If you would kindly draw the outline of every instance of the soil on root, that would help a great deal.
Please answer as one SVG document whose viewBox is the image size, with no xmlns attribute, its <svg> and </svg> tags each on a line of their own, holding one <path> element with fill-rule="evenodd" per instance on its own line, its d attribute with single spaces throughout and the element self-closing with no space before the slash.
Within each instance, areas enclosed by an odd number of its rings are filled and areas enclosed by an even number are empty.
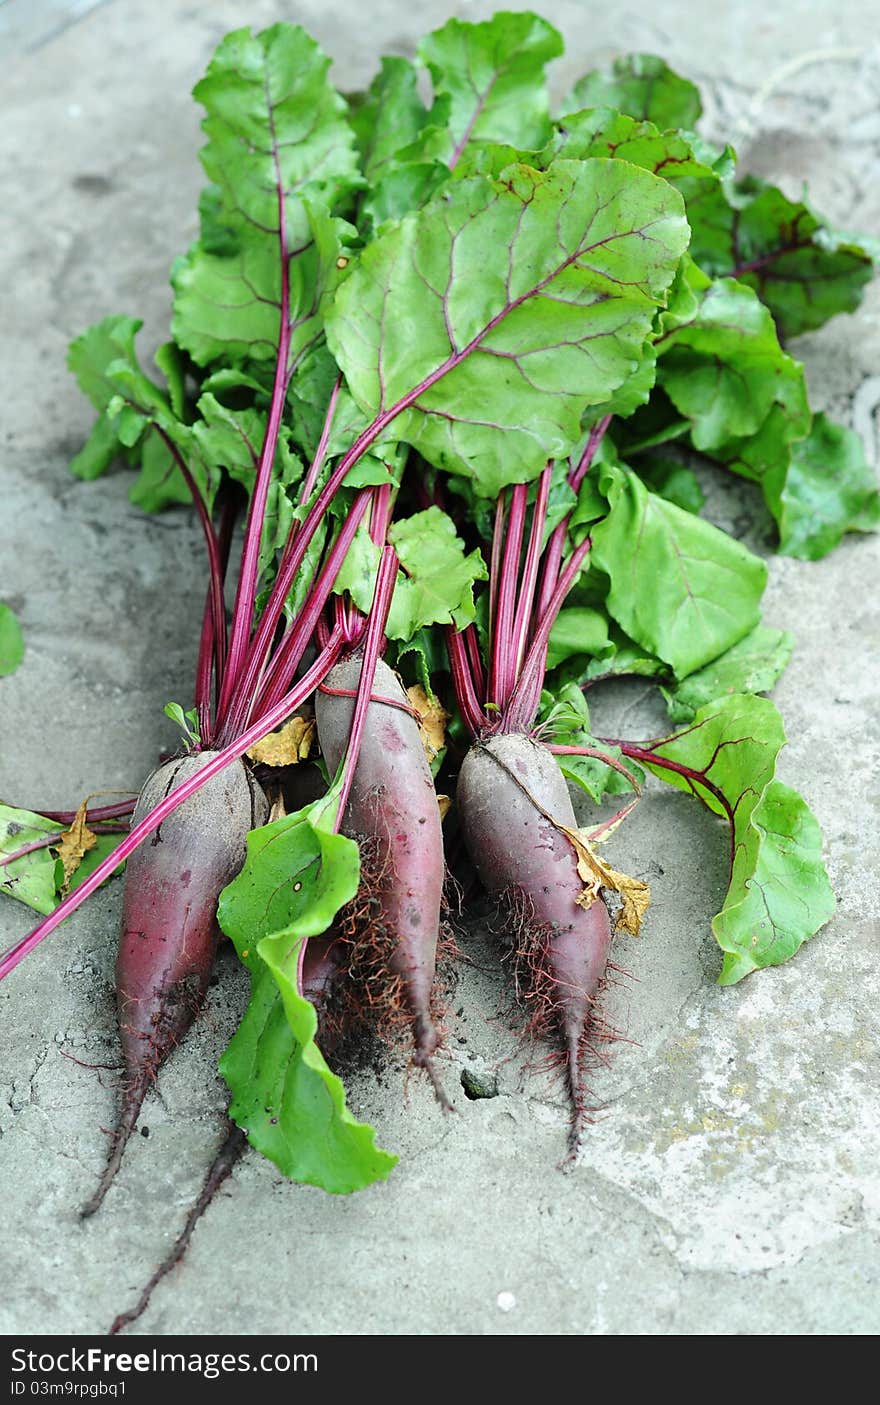
<svg viewBox="0 0 880 1405">
<path fill-rule="evenodd" d="M 383 895 L 391 879 L 388 862 L 383 864 L 377 840 L 360 837 L 361 875 L 358 893 L 338 914 L 333 926 L 334 939 L 343 948 L 338 971 L 318 1010 L 322 1044 L 332 1055 L 334 1066 L 343 1073 L 367 1067 L 379 1075 L 389 1050 L 411 1052 L 413 1019 L 405 1000 L 402 978 L 390 968 L 396 937 L 383 920 Z M 457 983 L 456 963 L 460 955 L 449 921 L 442 917 L 437 948 L 437 971 L 431 995 L 431 1017 L 439 1031 L 441 1049 L 446 1032 L 444 1018 Z"/>
<path fill-rule="evenodd" d="M 574 1046 L 566 1038 L 564 1006 L 558 982 L 553 972 L 550 955 L 551 927 L 537 920 L 530 897 L 515 886 L 498 895 L 492 902 L 487 920 L 487 927 L 501 949 L 501 959 L 512 992 L 511 1013 L 520 1027 L 522 1041 L 543 1052 L 529 1059 L 529 1070 L 565 1080 L 573 1106 L 567 1162 L 576 1156 L 584 1130 L 604 1108 L 593 1100 L 586 1079 L 589 1068 L 609 1064 L 612 1045 L 626 1039 L 606 1018 L 601 1008 L 606 989 L 620 977 L 628 978 L 628 973 L 610 960 L 593 993 L 587 997 L 590 1012 Z"/>
</svg>

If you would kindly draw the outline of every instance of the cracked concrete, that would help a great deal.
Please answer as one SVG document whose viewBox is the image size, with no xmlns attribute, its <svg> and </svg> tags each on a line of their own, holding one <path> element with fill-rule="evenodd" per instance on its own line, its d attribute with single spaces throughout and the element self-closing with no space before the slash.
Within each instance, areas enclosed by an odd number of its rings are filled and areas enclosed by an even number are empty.
<svg viewBox="0 0 880 1405">
<path fill-rule="evenodd" d="M 714 821 L 682 794 L 651 792 L 615 845 L 614 861 L 650 879 L 655 901 L 643 939 L 619 938 L 614 959 L 629 972 L 608 991 L 608 1016 L 627 1038 L 592 1081 L 603 1106 L 574 1170 L 558 1173 L 567 1117 L 564 1097 L 507 1026 L 503 982 L 488 941 L 474 934 L 453 1000 L 444 1077 L 456 1094 L 457 1115 L 443 1119 L 422 1082 L 397 1063 L 352 1080 L 351 1101 L 401 1159 L 389 1183 L 345 1200 L 286 1183 L 270 1164 L 249 1153 L 200 1225 L 185 1265 L 161 1287 L 139 1329 L 148 1332 L 680 1335 L 869 1334 L 880 1329 L 880 1125 L 877 1083 L 878 931 L 876 730 L 879 542 L 852 538 L 824 563 L 772 559 L 765 618 L 796 633 L 797 653 L 776 694 L 791 738 L 779 775 L 804 791 L 823 824 L 839 915 L 792 963 L 721 991 L 708 920 L 724 892 L 724 847 Z M 194 233 L 199 114 L 187 95 L 217 38 L 238 23 L 300 18 L 335 55 L 341 87 L 365 84 L 381 51 L 410 52 L 417 35 L 452 12 L 482 18 L 491 5 L 368 0 L 354 9 L 340 0 L 302 3 L 110 0 L 59 30 L 60 5 L 11 0 L 0 12 L 0 41 L 16 59 L 4 66 L 4 196 L 1 211 L 7 302 L 3 434 L 2 595 L 21 611 L 29 646 L 25 666 L 2 685 L 0 795 L 22 804 L 71 805 L 93 787 L 136 787 L 171 734 L 162 704 L 189 696 L 203 570 L 196 526 L 184 512 L 147 520 L 129 506 L 125 474 L 82 485 L 65 474 L 90 418 L 63 366 L 68 337 L 110 311 L 143 313 L 147 347 L 159 341 L 168 320 L 167 266 Z M 120 885 L 111 883 L 0 988 L 0 1184 L 3 1190 L 1 1332 L 99 1332 L 130 1302 L 177 1232 L 220 1137 L 224 1092 L 215 1065 L 242 1009 L 247 983 L 227 950 L 199 1026 L 166 1068 L 102 1214 L 81 1225 L 76 1209 L 93 1187 L 115 1112 L 117 1074 L 111 986 Z M 880 230 L 880 73 L 874 5 L 866 0 L 788 0 L 773 9 L 740 0 L 702 12 L 678 0 L 616 9 L 560 0 L 552 7 L 570 51 L 555 75 L 560 92 L 592 61 L 626 49 L 653 49 L 705 84 L 707 133 L 734 138 L 747 165 L 796 194 L 807 179 L 816 204 L 844 227 Z M 860 313 L 799 342 L 815 403 L 854 423 L 877 456 L 880 290 L 872 288 Z M 748 483 L 706 474 L 710 514 L 759 552 L 771 548 L 772 528 Z M 596 703 L 599 729 L 649 736 L 661 719 L 649 689 L 619 685 Z M 470 1101 L 458 1086 L 463 1067 L 497 1076 L 497 1097 Z M 1 903 L 0 940 L 4 946 L 29 926 L 25 910 Z"/>
</svg>

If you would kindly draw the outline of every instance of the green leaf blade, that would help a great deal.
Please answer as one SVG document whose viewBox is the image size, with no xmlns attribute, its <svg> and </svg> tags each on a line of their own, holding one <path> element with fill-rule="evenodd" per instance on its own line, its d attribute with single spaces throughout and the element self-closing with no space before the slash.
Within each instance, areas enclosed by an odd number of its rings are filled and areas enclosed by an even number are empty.
<svg viewBox="0 0 880 1405">
<path fill-rule="evenodd" d="M 720 913 L 713 919 L 712 929 L 725 955 L 719 985 L 733 985 L 752 971 L 785 962 L 834 915 L 836 903 L 822 859 L 822 837 L 818 823 L 800 794 L 775 780 L 771 782 L 751 814 L 750 831 L 738 847 L 727 895 Z"/>
<path fill-rule="evenodd" d="M 327 829 L 334 802 L 323 801 L 251 833 L 244 869 L 221 894 L 217 918 L 252 973 L 251 1002 L 219 1066 L 231 1092 L 231 1114 L 251 1143 L 291 1178 L 336 1193 L 351 1193 L 389 1175 L 396 1159 L 376 1146 L 374 1129 L 357 1121 L 347 1109 L 342 1081 L 330 1071 L 315 1041 L 318 1017 L 299 991 L 298 970 L 302 942 L 327 930 L 340 907 L 357 893 L 360 860 L 356 843 Z"/>
<path fill-rule="evenodd" d="M 430 71 L 435 91 L 435 107 L 430 116 L 436 126 L 439 108 L 450 139 L 450 157 L 458 155 L 469 140 L 487 140 L 535 150 L 546 142 L 550 130 L 548 101 L 544 81 L 544 66 L 563 52 L 562 36 L 549 23 L 531 12 L 503 12 L 480 24 L 453 19 L 420 42 L 418 56 Z"/>
<path fill-rule="evenodd" d="M 692 674 L 674 687 L 661 689 L 667 702 L 671 720 L 677 724 L 691 722 L 700 708 L 725 696 L 741 693 L 763 693 L 771 690 L 789 662 L 794 644 L 794 637 L 788 632 L 759 625 L 735 645 L 703 668 Z"/>
<path fill-rule="evenodd" d="M 591 562 L 609 576 L 608 611 L 633 640 L 670 666 L 680 679 L 711 662 L 750 632 L 759 623 L 759 606 L 767 578 L 766 565 L 739 543 L 705 521 L 650 492 L 630 469 L 605 470 L 612 473 L 610 514 L 592 530 Z"/>
<path fill-rule="evenodd" d="M 695 127 L 703 111 L 699 91 L 694 84 L 678 75 L 658 56 L 641 53 L 615 59 L 609 71 L 591 71 L 577 82 L 565 105 L 567 112 L 582 108 L 608 107 L 616 109 L 630 117 L 649 121 L 662 130 L 673 128 L 688 129 Z"/>
<path fill-rule="evenodd" d="M 500 181 L 477 178 L 453 184 L 437 201 L 385 231 L 366 251 L 339 291 L 327 319 L 328 342 L 364 412 L 371 417 L 396 410 L 395 432 L 436 466 L 473 478 L 482 494 L 494 497 L 507 483 L 528 481 L 540 472 L 548 458 L 564 456 L 580 437 L 582 416 L 590 404 L 601 404 L 637 368 L 656 309 L 662 302 L 688 238 L 682 202 L 668 184 L 623 162 L 597 160 L 578 163 L 558 161 L 545 173 L 517 165 Z M 487 261 L 486 249 L 500 251 Z"/>
<path fill-rule="evenodd" d="M 25 647 L 21 626 L 17 617 L 10 607 L 4 603 L 0 603 L 0 677 L 11 675 L 20 665 L 24 656 Z"/>
<path fill-rule="evenodd" d="M 785 741 L 780 715 L 770 701 L 753 695 L 736 695 L 700 708 L 690 726 L 650 748 L 653 756 L 676 764 L 676 771 L 643 757 L 641 762 L 662 781 L 699 796 L 713 812 L 723 817 L 729 826 L 731 861 L 728 885 L 723 904 L 712 922 L 712 930 L 724 954 L 720 984 L 734 984 L 752 971 L 787 960 L 828 921 L 834 910 L 834 898 L 822 861 L 820 827 L 802 797 L 774 779 L 777 756 Z"/>
</svg>

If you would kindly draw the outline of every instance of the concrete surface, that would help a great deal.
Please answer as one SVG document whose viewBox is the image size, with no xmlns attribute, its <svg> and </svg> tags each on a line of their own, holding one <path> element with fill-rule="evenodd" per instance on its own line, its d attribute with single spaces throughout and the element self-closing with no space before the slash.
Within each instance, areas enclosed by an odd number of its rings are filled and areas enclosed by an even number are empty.
<svg viewBox="0 0 880 1405">
<path fill-rule="evenodd" d="M 489 948 L 475 938 L 453 1005 L 445 1079 L 457 1092 L 457 1115 L 443 1119 L 422 1082 L 398 1065 L 353 1080 L 351 1100 L 402 1158 L 390 1183 L 345 1200 L 289 1184 L 251 1152 L 203 1221 L 184 1267 L 162 1286 L 140 1326 L 144 1332 L 685 1335 L 868 1334 L 880 1329 L 880 1124 L 877 1087 L 878 929 L 876 716 L 880 541 L 854 538 L 820 565 L 773 561 L 766 618 L 797 633 L 797 654 L 777 693 L 792 739 L 780 775 L 803 789 L 823 823 L 840 915 L 793 963 L 722 992 L 708 922 L 724 891 L 724 843 L 712 819 L 681 794 L 652 792 L 614 850 L 615 861 L 651 878 L 655 903 L 643 940 L 619 939 L 615 956 L 635 977 L 611 992 L 611 1016 L 629 1038 L 593 1083 L 605 1105 L 573 1174 L 556 1171 L 567 1122 L 563 1096 L 551 1080 L 524 1070 L 524 1053 L 502 1017 L 503 985 Z M 4 335 L 0 594 L 20 610 L 29 646 L 24 668 L 2 683 L 0 795 L 23 804 L 75 804 L 89 789 L 137 785 L 170 733 L 161 705 L 188 698 L 202 588 L 201 542 L 185 512 L 148 521 L 128 506 L 124 473 L 84 486 L 65 474 L 91 418 L 63 366 L 68 336 L 110 311 L 142 312 L 150 347 L 168 324 L 167 265 L 194 233 L 199 113 L 187 94 L 221 33 L 242 22 L 301 19 L 334 54 L 342 87 L 366 83 L 382 50 L 408 53 L 419 34 L 451 13 L 484 17 L 491 5 L 326 0 L 280 5 L 264 0 L 109 0 L 59 29 L 59 5 L 2 5 Z M 120 889 L 111 883 L 0 988 L 1 1332 L 100 1332 L 131 1299 L 176 1233 L 218 1139 L 224 1093 L 214 1067 L 244 1002 L 245 984 L 227 952 L 199 1028 L 166 1068 L 102 1214 L 83 1227 L 75 1211 L 96 1180 L 115 1106 L 114 1074 L 78 1066 L 116 1060 L 110 984 Z M 880 77 L 874 0 L 789 0 L 696 7 L 681 0 L 613 6 L 556 1 L 552 8 L 570 48 L 555 77 L 560 90 L 594 59 L 646 47 L 707 84 L 707 132 L 735 136 L 748 164 L 794 191 L 808 178 L 817 205 L 844 226 L 880 231 Z M 802 343 L 815 402 L 858 424 L 876 454 L 880 334 L 876 287 L 859 314 Z M 771 542 L 770 526 L 748 484 L 709 479 L 711 511 L 759 551 Z M 642 689 L 620 689 L 600 707 L 601 725 L 650 735 L 659 714 Z M 470 1102 L 458 1088 L 460 1069 L 498 1066 L 499 1096 Z M 27 911 L 3 899 L 0 938 L 4 946 L 29 927 Z"/>
</svg>

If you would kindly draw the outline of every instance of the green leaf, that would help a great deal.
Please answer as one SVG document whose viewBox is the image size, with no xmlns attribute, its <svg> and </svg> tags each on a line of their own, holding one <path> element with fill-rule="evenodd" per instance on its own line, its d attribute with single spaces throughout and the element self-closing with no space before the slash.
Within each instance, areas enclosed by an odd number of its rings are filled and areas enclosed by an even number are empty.
<svg viewBox="0 0 880 1405">
<path fill-rule="evenodd" d="M 194 94 L 208 111 L 203 126 L 209 140 L 201 152 L 202 165 L 215 187 L 202 207 L 202 239 L 174 269 L 173 337 L 201 366 L 220 357 L 230 361 L 275 359 L 279 345 L 283 266 L 289 281 L 289 369 L 320 334 L 320 301 L 336 278 L 344 225 L 326 212 L 344 203 L 358 184 L 353 136 L 345 117 L 345 104 L 327 79 L 329 60 L 301 27 L 279 23 L 256 36 L 242 28 L 223 39 Z"/>
<path fill-rule="evenodd" d="M 103 413 L 95 423 L 85 444 L 70 462 L 70 470 L 73 474 L 84 481 L 92 481 L 103 475 L 120 453 L 121 449 L 116 422 Z"/>
<path fill-rule="evenodd" d="M 674 73 L 661 58 L 648 54 L 634 54 L 616 59 L 609 71 L 592 71 L 578 81 L 565 104 L 566 111 L 592 107 L 612 107 L 631 117 L 650 121 L 661 129 L 694 127 L 701 116 L 702 107 L 698 90 L 694 84 Z"/>
<path fill-rule="evenodd" d="M 698 310 L 683 323 L 668 325 L 658 341 L 658 381 L 679 411 L 690 420 L 693 445 L 701 451 L 715 450 L 730 440 L 755 434 L 766 420 L 786 381 L 799 378 L 801 368 L 781 350 L 772 317 L 753 292 L 731 279 L 710 280 L 695 269 L 691 285 L 699 294 Z"/>
<path fill-rule="evenodd" d="M 696 474 L 677 460 L 656 455 L 651 455 L 640 459 L 636 467 L 639 476 L 649 489 L 687 512 L 698 514 L 704 505 L 705 497 Z"/>
<path fill-rule="evenodd" d="M 43 915 L 49 914 L 57 905 L 56 893 L 63 874 L 62 865 L 49 847 L 36 850 L 0 868 L 0 891 L 19 900 Z M 31 812 L 0 804 L 0 856 L 7 856 L 63 828 L 57 822 Z"/>
<path fill-rule="evenodd" d="M 18 668 L 24 655 L 24 642 L 20 623 L 11 608 L 4 603 L 0 603 L 0 677 L 10 675 Z"/>
<path fill-rule="evenodd" d="M 475 581 L 487 578 L 487 569 L 478 549 L 467 554 L 450 517 L 435 505 L 424 511 L 394 522 L 387 537 L 397 551 L 400 567 L 385 632 L 390 640 L 408 641 L 427 626 L 434 624 L 453 624 L 460 630 L 474 620 L 473 588 Z M 362 528 L 358 533 L 337 577 L 334 589 L 336 593 L 349 592 L 359 609 L 367 613 L 371 607 L 381 550 L 371 539 L 367 530 Z"/>
<path fill-rule="evenodd" d="M 327 339 L 358 403 L 369 417 L 396 412 L 394 434 L 417 448 L 433 465 L 474 478 L 481 494 L 496 497 L 502 486 L 535 478 L 549 458 L 563 457 L 580 437 L 582 416 L 591 405 L 601 404 L 637 368 L 653 317 L 670 283 L 688 236 L 680 198 L 664 181 L 621 162 L 594 160 L 580 163 L 556 161 L 546 173 L 513 166 L 504 180 L 473 179 L 452 184 L 440 199 L 385 231 L 362 254 L 327 314 Z"/>
<path fill-rule="evenodd" d="M 792 360 L 776 386 L 776 398 L 759 430 L 753 435 L 740 439 L 734 439 L 718 448 L 716 455 L 732 471 L 745 478 L 759 483 L 766 503 L 777 524 L 781 523 L 783 511 L 783 496 L 794 446 L 809 433 L 812 418 L 807 398 L 803 367 Z"/>
<path fill-rule="evenodd" d="M 789 662 L 794 644 L 793 636 L 788 632 L 759 625 L 756 629 L 714 661 L 673 687 L 661 689 L 666 700 L 672 722 L 679 723 L 691 721 L 700 707 L 727 695 L 766 692 L 772 689 Z"/>
<path fill-rule="evenodd" d="M 132 365 L 138 364 L 133 340 L 143 324 L 141 320 L 123 316 L 110 316 L 95 324 L 71 342 L 68 353 L 67 365 L 76 378 L 79 387 L 99 412 L 105 411 L 111 401 L 118 393 L 118 385 L 106 374 L 109 367 L 120 361 Z"/>
<path fill-rule="evenodd" d="M 784 962 L 832 916 L 835 904 L 821 858 L 821 837 L 818 824 L 800 795 L 773 779 L 777 755 L 785 740 L 780 717 L 769 700 L 749 695 L 730 697 L 700 709 L 690 727 L 653 746 L 651 755 L 675 763 L 684 770 L 670 771 L 642 756 L 643 763 L 663 781 L 698 795 L 711 810 L 725 818 L 731 830 L 731 870 L 725 901 L 712 923 L 714 935 L 725 954 L 720 984 L 733 984 L 752 970 Z"/>
<path fill-rule="evenodd" d="M 544 65 L 564 52 L 561 36 L 548 22 L 529 12 L 501 12 L 483 23 L 469 23 L 454 19 L 422 41 L 417 49 L 420 60 L 429 68 L 434 88 L 434 104 L 428 120 L 448 131 L 449 147 L 442 159 L 455 159 L 469 140 L 489 140 L 527 149 L 539 149 L 547 141 L 550 131 L 548 100 L 544 83 Z"/>
<path fill-rule="evenodd" d="M 687 178 L 693 181 L 708 181 L 715 187 L 719 178 L 715 169 L 697 157 L 691 137 L 679 131 L 662 131 L 651 121 L 641 121 L 608 107 L 595 107 L 565 116 L 559 121 L 550 144 L 542 156 L 550 154 L 581 160 L 593 157 L 604 157 L 623 160 L 659 175 L 674 184 Z"/>
<path fill-rule="evenodd" d="M 772 312 L 781 336 L 789 338 L 817 328 L 834 315 L 857 309 L 865 286 L 874 273 L 870 249 L 854 237 L 836 232 L 803 201 L 792 201 L 779 189 L 750 176 L 735 190 L 720 186 L 712 192 L 702 190 L 700 202 L 687 205 L 693 226 L 692 254 L 708 273 L 736 277 L 753 289 Z"/>
<path fill-rule="evenodd" d="M 799 793 L 775 780 L 770 783 L 751 815 L 751 830 L 738 853 L 733 876 L 723 908 L 713 921 L 713 930 L 725 956 L 719 984 L 734 984 L 752 971 L 787 960 L 834 915 L 836 904 L 822 859 L 821 827 Z"/>
<path fill-rule="evenodd" d="M 679 679 L 706 665 L 749 633 L 759 622 L 759 603 L 768 576 L 765 564 L 736 541 L 707 522 L 648 491 L 638 477 L 628 469 L 603 464 L 600 485 L 612 504 L 608 517 L 592 530 L 591 562 L 610 577 L 607 609 L 635 642 L 669 664 Z"/>
<path fill-rule="evenodd" d="M 620 762 L 622 758 L 620 748 L 597 740 L 591 733 L 589 709 L 580 686 L 571 681 L 543 693 L 538 718 L 542 739 L 548 743 L 596 749 Z M 607 795 L 632 794 L 633 788 L 625 776 L 596 757 L 558 754 L 555 758 L 564 776 L 578 785 L 598 804 Z M 627 761 L 623 763 L 640 785 L 644 777 L 639 767 Z"/>
<path fill-rule="evenodd" d="M 174 504 L 190 504 L 193 499 L 178 465 L 164 440 L 156 432 L 145 436 L 140 455 L 141 469 L 137 478 L 129 490 L 129 500 L 143 511 L 150 513 L 159 512 Z"/>
<path fill-rule="evenodd" d="M 780 552 L 806 560 L 817 560 L 826 555 L 838 545 L 845 533 L 854 530 L 876 530 L 880 523 L 880 497 L 874 472 L 866 461 L 860 437 L 852 430 L 834 423 L 822 412 L 814 416 L 809 436 L 795 445 L 781 495 Z"/>
<path fill-rule="evenodd" d="M 315 1040 L 318 1016 L 300 992 L 297 971 L 302 942 L 325 932 L 341 906 L 356 894 L 359 878 L 358 845 L 328 828 L 334 808 L 321 801 L 249 834 L 247 859 L 240 875 L 222 892 L 217 917 L 251 973 L 251 998 L 248 1009 L 219 1066 L 231 1093 L 230 1115 L 245 1131 L 249 1141 L 293 1180 L 318 1186 L 333 1193 L 350 1193 L 388 1176 L 397 1159 L 376 1146 L 374 1129 L 356 1120 L 347 1108 L 342 1081 L 330 1071 Z"/>
<path fill-rule="evenodd" d="M 429 114 L 417 92 L 418 71 L 413 63 L 402 57 L 385 55 L 382 59 L 380 71 L 373 80 L 368 91 L 352 110 L 350 119 L 357 141 L 364 173 L 370 183 L 374 185 L 382 170 L 402 148 L 414 141 L 428 120 Z"/>
<path fill-rule="evenodd" d="M 608 619 L 602 612 L 586 607 L 570 607 L 561 609 L 551 630 L 547 655 L 547 670 L 552 670 L 565 661 L 574 658 L 581 661 L 585 670 L 587 660 L 597 657 L 607 657 L 609 650 Z"/>
<path fill-rule="evenodd" d="M 185 372 L 184 359 L 180 349 L 172 340 L 160 346 L 157 350 L 154 359 L 156 365 L 163 375 L 168 387 L 168 393 L 172 411 L 175 417 L 180 420 L 184 420 L 186 409 Z"/>
</svg>

